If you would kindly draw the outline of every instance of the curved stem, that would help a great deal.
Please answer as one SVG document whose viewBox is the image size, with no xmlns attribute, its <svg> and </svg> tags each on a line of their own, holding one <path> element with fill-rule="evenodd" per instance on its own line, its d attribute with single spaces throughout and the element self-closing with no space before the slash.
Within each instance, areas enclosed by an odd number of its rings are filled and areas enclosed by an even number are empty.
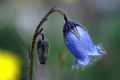
<svg viewBox="0 0 120 80">
<path fill-rule="evenodd" d="M 63 16 L 65 20 L 65 22 L 67 22 L 67 18 L 65 14 L 62 10 L 58 9 L 55 9 L 55 6 L 51 8 L 48 12 L 43 18 L 40 22 L 36 29 L 32 40 L 32 44 L 30 50 L 31 48 L 30 53 L 30 57 L 31 55 L 30 60 L 29 74 L 29 80 L 32 80 L 33 76 L 33 62 L 34 58 L 33 55 L 36 41 L 37 37 L 37 36 L 41 34 L 43 30 L 44 29 L 40 27 L 42 26 L 45 21 L 46 23 L 46 21 L 49 15 L 50 16 L 52 13 L 57 12 L 63 15 Z"/>
<path fill-rule="evenodd" d="M 29 80 L 32 80 L 33 72 L 33 63 L 34 57 L 33 56 L 35 44 L 37 37 L 37 36 L 41 34 L 43 29 L 41 27 L 41 30 L 37 33 L 35 33 L 33 37 L 32 44 L 30 52 L 30 61 L 29 74 Z"/>
</svg>

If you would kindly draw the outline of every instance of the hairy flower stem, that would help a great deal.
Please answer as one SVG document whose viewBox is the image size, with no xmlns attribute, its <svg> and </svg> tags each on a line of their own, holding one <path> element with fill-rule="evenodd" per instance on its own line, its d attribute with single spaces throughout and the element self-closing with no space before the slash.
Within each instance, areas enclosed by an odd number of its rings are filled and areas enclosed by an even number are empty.
<svg viewBox="0 0 120 80">
<path fill-rule="evenodd" d="M 35 31 L 32 41 L 32 43 L 29 54 L 30 54 L 30 62 L 29 67 L 30 65 L 29 70 L 29 80 L 33 80 L 33 62 L 34 58 L 33 55 L 36 41 L 38 35 L 42 35 L 41 34 L 43 30 L 44 29 L 40 27 L 42 26 L 45 21 L 46 23 L 46 21 L 49 15 L 50 16 L 52 13 L 57 12 L 63 15 L 64 19 L 65 17 L 67 22 L 67 18 L 65 14 L 62 10 L 58 9 L 55 9 L 55 7 L 52 7 L 48 12 L 43 18 L 40 22 Z"/>
</svg>

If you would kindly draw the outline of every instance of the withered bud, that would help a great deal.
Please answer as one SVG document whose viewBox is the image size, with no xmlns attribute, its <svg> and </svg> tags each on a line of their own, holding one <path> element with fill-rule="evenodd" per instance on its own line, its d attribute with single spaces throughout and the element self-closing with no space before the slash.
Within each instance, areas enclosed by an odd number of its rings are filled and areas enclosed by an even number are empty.
<svg viewBox="0 0 120 80">
<path fill-rule="evenodd" d="M 37 45 L 37 53 L 39 58 L 39 62 L 44 65 L 46 62 L 48 57 L 49 45 L 48 39 L 47 41 L 42 33 L 41 36 L 42 34 L 42 38 L 38 40 Z"/>
</svg>

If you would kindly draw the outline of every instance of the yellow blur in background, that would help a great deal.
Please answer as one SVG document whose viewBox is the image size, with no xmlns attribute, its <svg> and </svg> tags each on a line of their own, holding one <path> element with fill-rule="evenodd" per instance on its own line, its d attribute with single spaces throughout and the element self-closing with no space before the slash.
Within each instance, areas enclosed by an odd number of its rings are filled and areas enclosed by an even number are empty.
<svg viewBox="0 0 120 80">
<path fill-rule="evenodd" d="M 21 62 L 19 58 L 12 52 L 8 51 L 0 50 L 0 80 L 19 80 L 20 76 L 20 72 L 21 70 L 20 71 L 21 66 Z"/>
</svg>

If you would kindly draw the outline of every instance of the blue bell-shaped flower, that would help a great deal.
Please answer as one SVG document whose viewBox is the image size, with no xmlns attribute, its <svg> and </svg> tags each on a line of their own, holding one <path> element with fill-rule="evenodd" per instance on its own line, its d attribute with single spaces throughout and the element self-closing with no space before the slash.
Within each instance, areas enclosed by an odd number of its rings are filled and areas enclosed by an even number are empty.
<svg viewBox="0 0 120 80">
<path fill-rule="evenodd" d="M 67 17 L 65 16 L 64 15 L 65 23 L 63 28 L 63 32 L 65 44 L 66 46 L 76 59 L 75 63 L 73 64 L 72 69 L 80 68 L 78 66 L 79 63 L 81 67 L 82 66 L 83 68 L 91 63 L 91 60 L 92 56 L 95 57 L 99 58 L 100 57 L 105 53 L 105 52 L 101 46 L 97 45 L 95 45 L 92 41 L 91 37 L 89 35 L 87 30 L 81 25 L 71 21 L 68 21 Z"/>
</svg>

